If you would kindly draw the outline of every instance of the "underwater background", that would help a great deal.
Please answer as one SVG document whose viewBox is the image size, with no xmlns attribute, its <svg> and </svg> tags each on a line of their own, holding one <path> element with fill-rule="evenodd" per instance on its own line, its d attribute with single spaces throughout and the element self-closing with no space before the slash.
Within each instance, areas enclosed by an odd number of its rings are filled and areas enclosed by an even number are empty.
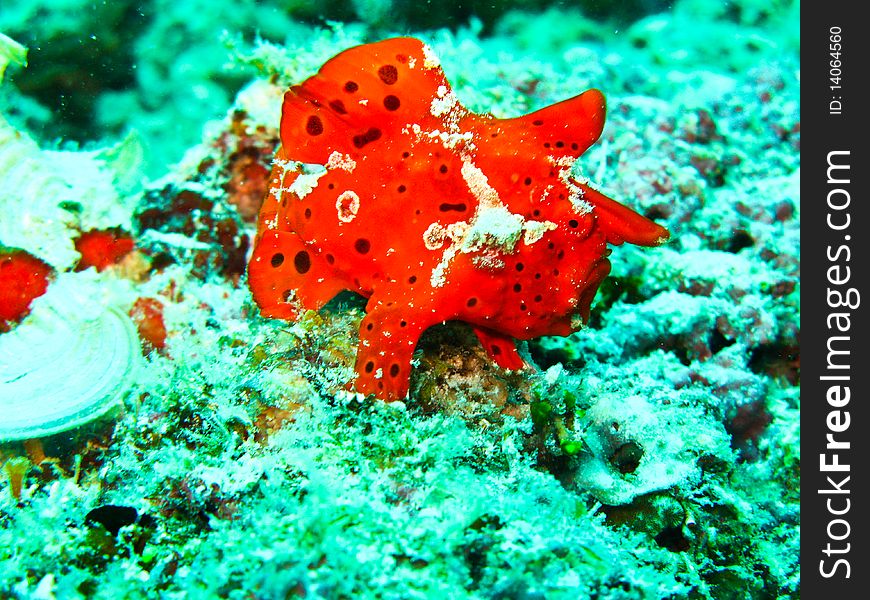
<svg viewBox="0 0 870 600">
<path fill-rule="evenodd" d="M 800 74 L 798 1 L 405 2 L 401 0 L 114 2 L 0 0 L 0 287 L 0 598 L 419 598 L 714 599 L 799 598 L 799 473 Z M 507 372 L 492 364 L 467 325 L 452 322 L 428 329 L 416 350 L 409 398 L 389 404 L 349 393 L 365 301 L 349 293 L 293 322 L 262 318 L 248 288 L 246 270 L 279 133 L 282 95 L 343 49 L 408 34 L 430 45 L 461 103 L 474 112 L 514 118 L 598 87 L 608 99 L 604 134 L 577 162 L 599 190 L 670 229 L 671 240 L 656 249 L 622 245 L 609 256 L 614 268 L 595 298 L 588 326 L 567 337 L 541 337 L 518 345 L 528 369 Z"/>
</svg>

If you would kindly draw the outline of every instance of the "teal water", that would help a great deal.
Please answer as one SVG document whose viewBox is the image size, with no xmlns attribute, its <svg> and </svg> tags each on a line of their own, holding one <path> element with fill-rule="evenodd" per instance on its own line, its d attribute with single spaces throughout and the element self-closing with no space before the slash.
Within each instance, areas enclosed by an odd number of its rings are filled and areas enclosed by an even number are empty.
<svg viewBox="0 0 870 600">
<path fill-rule="evenodd" d="M 800 43 L 796 2 L 446 2 L 27 2 L 0 3 L 0 62 L 7 64 L 0 94 L 0 312 L 34 275 L 10 275 L 17 251 L 36 258 L 50 271 L 45 291 L 0 329 L 0 392 L 0 598 L 799 598 L 799 407 Z M 282 94 L 343 50 L 401 35 L 418 37 L 431 48 L 462 106 L 507 120 L 599 88 L 608 101 L 602 137 L 574 164 L 572 174 L 670 231 L 670 242 L 653 248 L 614 244 L 611 275 L 602 283 L 584 327 L 569 336 L 536 336 L 518 345 L 522 371 L 496 367 L 469 327 L 458 320 L 428 328 L 415 350 L 407 399 L 389 403 L 351 393 L 365 300 L 349 292 L 295 319 L 264 319 L 248 287 L 248 262 L 257 243 L 257 221 L 278 144 Z M 80 240 L 93 231 L 112 234 L 106 265 L 94 263 Z M 398 231 L 399 205 L 383 214 L 371 235 L 374 244 Z M 552 288 L 543 305 L 556 305 Z"/>
</svg>

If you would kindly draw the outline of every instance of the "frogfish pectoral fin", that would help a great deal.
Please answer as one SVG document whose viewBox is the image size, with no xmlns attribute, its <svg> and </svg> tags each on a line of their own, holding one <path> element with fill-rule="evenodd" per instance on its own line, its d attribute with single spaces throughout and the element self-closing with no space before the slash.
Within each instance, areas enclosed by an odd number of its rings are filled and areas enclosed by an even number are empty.
<svg viewBox="0 0 870 600">
<path fill-rule="evenodd" d="M 255 300 L 264 316 L 291 320 L 295 320 L 303 310 L 317 310 L 345 288 L 338 279 L 323 276 L 330 271 L 320 256 L 310 250 L 296 233 L 265 229 L 259 236 L 248 270 L 249 285 Z"/>
</svg>

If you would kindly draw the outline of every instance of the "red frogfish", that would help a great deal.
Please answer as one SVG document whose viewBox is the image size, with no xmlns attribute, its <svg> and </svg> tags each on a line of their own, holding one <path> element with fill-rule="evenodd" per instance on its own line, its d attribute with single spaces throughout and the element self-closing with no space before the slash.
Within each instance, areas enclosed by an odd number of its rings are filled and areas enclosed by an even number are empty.
<svg viewBox="0 0 870 600">
<path fill-rule="evenodd" d="M 454 319 L 470 324 L 491 360 L 507 370 L 525 367 L 514 340 L 574 333 L 588 317 L 593 296 L 610 270 L 608 245 L 630 243 L 649 247 L 666 241 L 669 231 L 571 176 L 571 165 L 601 134 L 605 117 L 605 97 L 595 89 L 521 117 L 500 119 L 466 110 L 458 100 L 430 47 L 407 36 L 354 47 L 331 58 L 316 75 L 286 91 L 269 192 L 259 214 L 257 239 L 248 270 L 248 283 L 263 316 L 294 321 L 303 311 L 319 309 L 343 289 L 367 297 L 356 362 L 355 390 L 392 402 L 408 395 L 412 356 L 420 335 L 430 326 Z"/>
</svg>

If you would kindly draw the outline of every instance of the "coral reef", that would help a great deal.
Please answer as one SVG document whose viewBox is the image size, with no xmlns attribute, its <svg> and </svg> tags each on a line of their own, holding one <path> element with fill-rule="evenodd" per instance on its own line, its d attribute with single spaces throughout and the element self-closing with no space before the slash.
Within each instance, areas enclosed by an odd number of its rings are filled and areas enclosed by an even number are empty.
<svg viewBox="0 0 870 600">
<path fill-rule="evenodd" d="M 137 65 L 163 65 L 139 76 L 146 83 L 96 91 L 96 113 L 116 102 L 111 122 L 96 117 L 89 124 L 101 147 L 53 149 L 24 128 L 42 113 L 3 85 L 9 122 L 0 120 L 0 243 L 39 258 L 55 273 L 25 316 L 0 335 L 0 349 L 37 332 L 50 316 L 76 332 L 83 321 L 117 324 L 112 343 L 137 369 L 109 367 L 107 350 L 71 352 L 69 359 L 92 361 L 73 373 L 30 362 L 24 349 L 4 354 L 0 368 L 43 368 L 46 382 L 107 369 L 105 401 L 74 428 L 6 436 L 0 446 L 0 598 L 222 597 L 397 598 L 800 598 L 799 269 L 800 88 L 795 3 L 742 0 L 724 5 L 682 0 L 669 12 L 647 3 L 619 33 L 564 8 L 503 13 L 451 29 L 416 33 L 435 50 L 459 100 L 471 110 L 512 118 L 596 87 L 608 94 L 608 121 L 600 138 L 573 167 L 574 174 L 671 230 L 672 242 L 657 248 L 619 247 L 585 328 L 567 337 L 542 337 L 518 344 L 519 357 L 539 368 L 509 373 L 490 363 L 469 326 L 453 322 L 431 328 L 416 347 L 408 400 L 388 404 L 350 393 L 365 301 L 346 293 L 292 323 L 262 318 L 247 287 L 244 265 L 256 232 L 253 221 L 268 180 L 284 88 L 311 76 L 327 58 L 357 43 L 385 38 L 383 10 L 402 3 L 377 4 L 366 24 L 343 23 L 324 30 L 292 19 L 313 17 L 292 1 L 278 13 L 243 2 L 214 11 L 222 25 L 167 2 L 135 33 Z M 100 248 L 107 268 L 85 267 L 75 241 L 92 230 L 130 238 L 133 249 L 116 262 L 112 243 Z M 21 75 L 24 49 L 0 37 L 0 71 Z M 11 388 L 0 378 L 0 405 L 61 392 Z M 42 8 L 32 5 L 79 28 L 88 15 Z M 263 14 L 276 16 L 260 42 L 250 32 Z M 660 43 L 661 36 L 680 36 L 685 53 Z M 232 82 L 215 76 L 229 60 Z M 140 105 L 150 85 L 157 103 Z M 145 132 L 113 139 L 129 126 Z M 32 39 L 53 39 L 35 25 Z M 371 3 L 356 2 L 343 19 Z M 185 56 L 170 58 L 188 38 Z M 7 26 L 21 9 L 0 16 Z"/>
<path fill-rule="evenodd" d="M 5 244 L 16 246 L 0 253 L 0 399 L 0 441 L 37 439 L 76 428 L 117 407 L 131 392 L 140 360 L 140 342 L 127 312 L 133 294 L 131 281 L 97 273 L 122 260 L 117 243 L 93 242 L 93 228 L 129 224 L 129 205 L 121 199 L 135 187 L 129 176 L 136 169 L 138 153 L 134 142 L 91 152 L 42 151 L 33 139 L 0 117 L 0 176 L 5 181 L 0 195 L 0 249 Z M 6 36 L 0 37 L 0 75 L 10 58 L 21 65 L 25 62 L 26 50 Z M 77 273 L 68 272 L 77 265 Z"/>
</svg>

